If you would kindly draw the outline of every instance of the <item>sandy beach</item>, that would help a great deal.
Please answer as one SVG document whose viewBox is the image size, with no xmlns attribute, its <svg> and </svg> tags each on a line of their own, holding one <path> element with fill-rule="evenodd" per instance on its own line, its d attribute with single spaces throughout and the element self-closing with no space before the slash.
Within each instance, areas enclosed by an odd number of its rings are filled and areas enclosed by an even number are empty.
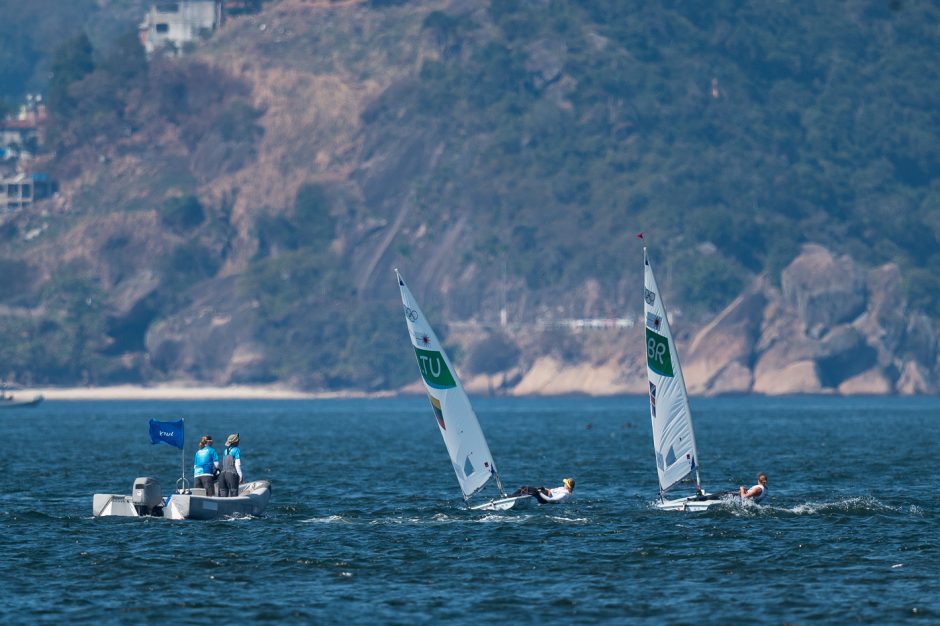
<svg viewBox="0 0 940 626">
<path fill-rule="evenodd" d="M 394 394 L 389 393 L 370 393 L 346 391 L 310 393 L 279 386 L 202 386 L 177 383 L 168 383 L 157 385 L 144 386 L 138 385 L 125 385 L 90 387 L 34 387 L 14 392 L 15 397 L 26 399 L 40 394 L 47 400 L 219 400 L 252 399 L 277 400 L 346 398 L 367 397 L 382 397 Z"/>
</svg>

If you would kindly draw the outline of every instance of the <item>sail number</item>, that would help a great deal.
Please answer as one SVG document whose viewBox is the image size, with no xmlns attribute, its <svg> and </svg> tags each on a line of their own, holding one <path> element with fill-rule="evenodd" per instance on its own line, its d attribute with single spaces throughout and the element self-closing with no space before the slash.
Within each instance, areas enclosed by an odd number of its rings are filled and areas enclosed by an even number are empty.
<svg viewBox="0 0 940 626">
<path fill-rule="evenodd" d="M 646 330 L 647 354 L 647 359 L 648 367 L 654 372 L 663 376 L 670 377 L 674 376 L 668 339 L 666 337 L 654 332 L 648 328 Z"/>
<path fill-rule="evenodd" d="M 449 370 L 441 352 L 421 349 L 416 347 L 415 351 L 421 374 L 424 380 L 430 387 L 438 389 L 446 389 L 456 387 L 456 382 L 453 376 Z"/>
</svg>

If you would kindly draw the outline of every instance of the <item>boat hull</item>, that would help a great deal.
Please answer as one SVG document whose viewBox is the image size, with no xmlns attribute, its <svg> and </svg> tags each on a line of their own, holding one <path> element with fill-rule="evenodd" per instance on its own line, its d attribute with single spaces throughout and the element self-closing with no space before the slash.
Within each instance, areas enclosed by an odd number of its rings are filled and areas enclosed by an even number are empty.
<svg viewBox="0 0 940 626">
<path fill-rule="evenodd" d="M 494 499 L 479 505 L 470 507 L 470 510 L 478 511 L 500 511 L 512 509 L 518 502 L 532 498 L 528 495 L 522 495 L 522 496 L 499 498 Z"/>
<path fill-rule="evenodd" d="M 263 480 L 240 485 L 238 497 L 212 497 L 199 494 L 197 490 L 189 494 L 172 494 L 164 499 L 162 507 L 155 507 L 148 509 L 135 506 L 131 496 L 114 494 L 94 494 L 93 499 L 93 516 L 98 517 L 116 516 L 129 517 L 163 517 L 169 519 L 211 520 L 235 516 L 258 516 L 262 515 L 271 497 L 271 483 Z"/>
<path fill-rule="evenodd" d="M 730 503 L 734 501 L 734 496 L 715 494 L 706 494 L 703 496 L 693 496 L 671 500 L 661 500 L 655 504 L 656 508 L 660 510 L 692 512 L 700 512 L 705 511 L 716 505 Z"/>
<path fill-rule="evenodd" d="M 41 394 L 28 400 L 20 400 L 9 397 L 0 399 L 0 409 L 22 408 L 27 407 L 34 407 L 43 402 L 44 398 Z"/>
</svg>

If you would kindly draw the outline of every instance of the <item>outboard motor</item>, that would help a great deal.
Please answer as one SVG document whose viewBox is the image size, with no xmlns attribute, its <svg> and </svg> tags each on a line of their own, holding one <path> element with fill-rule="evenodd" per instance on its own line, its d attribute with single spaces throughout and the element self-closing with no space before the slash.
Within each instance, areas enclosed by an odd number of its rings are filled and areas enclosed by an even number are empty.
<svg viewBox="0 0 940 626">
<path fill-rule="evenodd" d="M 138 514 L 142 516 L 150 516 L 163 517 L 163 499 L 160 486 L 156 479 L 151 477 L 140 477 L 135 479 L 133 486 L 131 500 Z"/>
</svg>

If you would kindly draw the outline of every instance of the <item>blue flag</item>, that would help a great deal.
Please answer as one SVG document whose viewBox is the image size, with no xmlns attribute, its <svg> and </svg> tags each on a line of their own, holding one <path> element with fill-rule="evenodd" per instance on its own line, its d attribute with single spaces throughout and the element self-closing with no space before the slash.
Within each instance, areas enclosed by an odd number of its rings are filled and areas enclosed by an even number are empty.
<svg viewBox="0 0 940 626">
<path fill-rule="evenodd" d="M 183 449 L 184 445 L 184 423 L 183 419 L 171 422 L 162 422 L 152 418 L 149 423 L 149 432 L 152 445 L 162 442 Z"/>
</svg>

